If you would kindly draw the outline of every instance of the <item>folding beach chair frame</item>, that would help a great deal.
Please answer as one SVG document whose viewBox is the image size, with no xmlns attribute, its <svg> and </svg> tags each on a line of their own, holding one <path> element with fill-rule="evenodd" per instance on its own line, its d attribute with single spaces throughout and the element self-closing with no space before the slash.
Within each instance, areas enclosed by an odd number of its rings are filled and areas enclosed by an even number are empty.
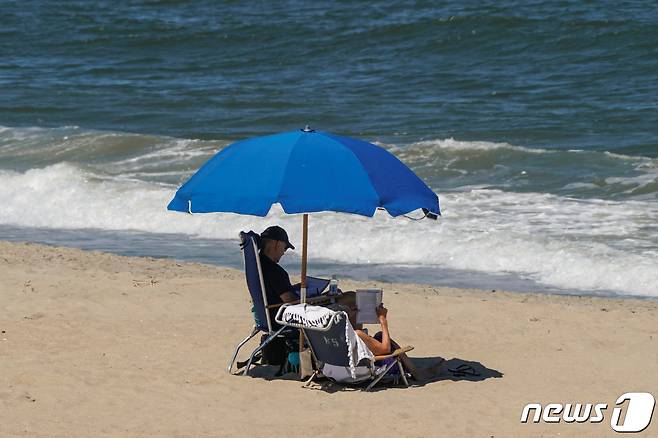
<svg viewBox="0 0 658 438">
<path fill-rule="evenodd" d="M 413 350 L 413 347 L 408 346 L 399 349 L 387 355 L 374 356 L 374 360 L 367 365 L 371 375 L 366 376 L 362 379 L 352 383 L 359 384 L 371 379 L 373 381 L 363 391 L 369 392 L 394 366 L 398 367 L 400 375 L 406 387 L 410 387 L 405 372 L 400 359 L 400 355 L 409 351 Z M 310 337 L 306 332 L 310 330 L 314 331 L 327 332 L 334 326 L 334 318 L 332 318 L 326 327 L 311 327 L 301 324 L 289 322 L 282 320 L 283 311 L 292 304 L 285 304 L 280 307 L 274 320 L 280 325 L 299 329 L 303 331 L 316 364 L 324 361 L 318 359 L 317 355 Z M 375 371 L 374 366 L 375 361 L 383 360 L 392 358 L 396 359 L 384 368 Z M 305 382 L 304 387 L 308 387 L 321 371 L 321 369 L 316 369 L 309 379 Z M 338 311 L 342 316 L 344 323 L 349 325 L 349 319 L 347 313 L 343 311 Z M 394 383 L 398 383 L 397 377 Z"/>
<path fill-rule="evenodd" d="M 246 233 L 240 232 L 241 249 L 243 253 L 243 265 L 248 285 L 249 291 L 253 301 L 253 292 L 249 287 L 246 255 L 245 248 L 250 243 L 254 249 L 254 254 L 258 273 L 258 277 L 262 298 L 265 317 L 267 325 L 266 328 L 259 324 L 256 316 L 257 312 L 254 312 L 255 323 L 251 334 L 238 344 L 227 366 L 227 371 L 230 375 L 234 363 L 241 348 L 245 344 L 259 332 L 263 332 L 268 335 L 267 339 L 252 351 L 243 373 L 246 377 L 256 355 L 275 338 L 283 334 L 287 327 L 283 326 L 273 333 L 267 298 L 258 251 L 259 248 L 256 240 L 253 236 L 253 232 Z M 256 306 L 255 301 L 252 305 Z"/>
</svg>

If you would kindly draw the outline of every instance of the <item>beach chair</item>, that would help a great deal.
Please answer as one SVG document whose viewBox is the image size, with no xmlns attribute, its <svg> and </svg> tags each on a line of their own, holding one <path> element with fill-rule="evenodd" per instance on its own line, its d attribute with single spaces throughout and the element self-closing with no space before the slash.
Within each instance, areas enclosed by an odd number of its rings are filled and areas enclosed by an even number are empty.
<svg viewBox="0 0 658 438">
<path fill-rule="evenodd" d="M 396 385 L 400 378 L 406 387 L 410 386 L 400 359 L 400 355 L 412 350 L 410 346 L 399 349 L 388 355 L 374 356 L 368 351 L 370 357 L 365 357 L 354 363 L 358 357 L 354 353 L 356 342 L 360 342 L 349 321 L 347 314 L 343 311 L 335 311 L 306 304 L 300 304 L 294 305 L 284 304 L 277 313 L 275 320 L 280 325 L 301 329 L 304 333 L 316 363 L 316 369 L 304 386 L 308 386 L 323 370 L 328 365 L 332 367 L 347 370 L 354 368 L 355 375 L 340 379 L 333 379 L 340 383 L 359 384 L 369 383 L 364 391 L 369 391 L 386 376 L 391 378 Z M 309 314 L 314 311 L 324 316 L 306 318 L 302 315 Z M 394 375 L 388 373 L 396 366 L 400 374 Z M 386 361 L 386 365 L 378 366 L 374 365 L 376 361 Z M 350 348 L 348 338 L 352 340 Z"/>
<path fill-rule="evenodd" d="M 251 231 L 247 233 L 240 232 L 240 245 L 243 255 L 244 267 L 247 285 L 253 304 L 252 311 L 254 316 L 255 324 L 250 335 L 243 339 L 237 346 L 232 356 L 227 368 L 228 373 L 231 373 L 233 365 L 242 346 L 260 332 L 268 335 L 267 339 L 260 344 L 251 354 L 242 375 L 247 375 L 254 360 L 258 353 L 278 336 L 290 335 L 294 330 L 285 326 L 281 326 L 278 330 L 273 330 L 270 314 L 267 308 L 268 304 L 258 252 L 260 237 L 257 233 Z"/>
</svg>

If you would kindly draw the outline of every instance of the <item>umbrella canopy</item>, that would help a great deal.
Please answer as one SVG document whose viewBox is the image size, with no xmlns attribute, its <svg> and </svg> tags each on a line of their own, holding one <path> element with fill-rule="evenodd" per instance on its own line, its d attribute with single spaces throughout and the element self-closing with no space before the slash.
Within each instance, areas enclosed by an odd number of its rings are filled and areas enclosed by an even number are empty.
<svg viewBox="0 0 658 438">
<path fill-rule="evenodd" d="M 231 212 L 265 217 L 274 203 L 279 203 L 286 213 L 306 213 L 324 211 L 342 212 L 373 216 L 377 208 L 385 208 L 391 216 L 398 216 L 422 208 L 427 215 L 436 218 L 440 213 L 438 196 L 402 162 L 383 148 L 364 141 L 313 130 L 306 129 L 239 141 L 223 149 L 200 168 L 177 192 L 168 206 L 169 210 L 198 213 L 215 212 Z"/>
<path fill-rule="evenodd" d="M 308 230 L 308 212 L 333 211 L 373 216 L 377 208 L 384 208 L 394 217 L 422 208 L 426 216 L 436 219 L 440 212 L 438 196 L 402 162 L 386 150 L 370 143 L 355 139 L 312 130 L 307 127 L 302 130 L 249 139 L 232 144 L 218 153 L 200 168 L 177 192 L 168 206 L 169 210 L 193 213 L 224 212 L 262 216 L 266 216 L 274 203 L 279 203 L 286 213 L 303 213 L 303 229 L 301 287 L 301 301 L 305 303 Z M 300 334 L 300 351 L 303 346 L 302 332 Z"/>
</svg>

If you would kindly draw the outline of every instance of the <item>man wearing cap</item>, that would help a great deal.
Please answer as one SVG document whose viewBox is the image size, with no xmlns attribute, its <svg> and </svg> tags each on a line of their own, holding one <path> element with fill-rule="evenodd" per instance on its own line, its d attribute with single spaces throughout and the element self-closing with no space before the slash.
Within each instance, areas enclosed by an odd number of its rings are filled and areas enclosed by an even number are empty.
<svg viewBox="0 0 658 438">
<path fill-rule="evenodd" d="M 289 248 L 294 249 L 285 230 L 279 226 L 271 226 L 264 230 L 261 234 L 260 262 L 268 303 L 270 305 L 296 301 L 300 298 L 293 291 L 293 287 L 290 281 L 288 274 L 278 263 L 283 255 Z M 277 309 L 274 309 L 270 314 L 275 315 Z"/>
</svg>

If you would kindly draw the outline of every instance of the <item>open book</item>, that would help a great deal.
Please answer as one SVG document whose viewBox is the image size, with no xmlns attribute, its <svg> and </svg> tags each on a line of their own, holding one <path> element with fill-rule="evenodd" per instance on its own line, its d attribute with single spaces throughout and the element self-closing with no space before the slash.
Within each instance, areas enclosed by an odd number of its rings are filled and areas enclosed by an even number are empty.
<svg viewBox="0 0 658 438">
<path fill-rule="evenodd" d="M 377 324 L 379 321 L 376 311 L 377 307 L 382 303 L 383 292 L 382 289 L 362 289 L 360 290 L 356 290 L 356 302 L 358 310 L 357 315 L 357 324 Z"/>
</svg>

